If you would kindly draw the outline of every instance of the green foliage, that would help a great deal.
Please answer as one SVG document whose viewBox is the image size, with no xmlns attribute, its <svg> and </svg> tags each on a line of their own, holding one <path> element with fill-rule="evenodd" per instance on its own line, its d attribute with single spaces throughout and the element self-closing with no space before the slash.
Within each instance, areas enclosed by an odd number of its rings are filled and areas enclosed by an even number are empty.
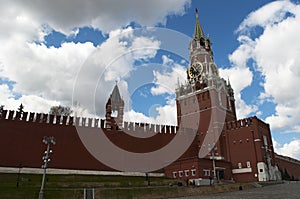
<svg viewBox="0 0 300 199">
<path fill-rule="evenodd" d="M 18 112 L 22 113 L 20 114 L 24 113 L 24 107 L 22 103 L 21 103 L 18 109 Z"/>
<path fill-rule="evenodd" d="M 2 115 L 2 113 L 4 109 L 4 105 L 0 105 L 0 118 Z"/>
<path fill-rule="evenodd" d="M 18 109 L 18 111 L 17 118 L 21 120 L 23 117 L 24 111 L 24 107 L 22 103 L 21 103 Z"/>
<path fill-rule="evenodd" d="M 287 180 L 288 181 L 292 180 L 292 179 L 288 172 L 286 168 L 284 170 L 280 169 L 281 174 L 282 178 L 282 180 Z"/>
<path fill-rule="evenodd" d="M 56 115 L 68 116 L 71 115 L 72 111 L 73 112 L 70 107 L 66 106 L 66 107 L 60 105 L 58 106 L 52 106 L 50 109 L 49 114 Z"/>
</svg>

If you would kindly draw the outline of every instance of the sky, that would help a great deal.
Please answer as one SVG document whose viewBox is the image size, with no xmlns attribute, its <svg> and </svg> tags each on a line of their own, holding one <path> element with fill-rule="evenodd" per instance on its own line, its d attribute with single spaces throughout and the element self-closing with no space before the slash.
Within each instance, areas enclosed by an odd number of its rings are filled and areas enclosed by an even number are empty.
<svg viewBox="0 0 300 199">
<path fill-rule="evenodd" d="M 205 34 L 210 37 L 213 44 L 214 60 L 219 68 L 220 76 L 225 79 L 229 78 L 235 93 L 237 115 L 239 119 L 256 115 L 264 121 L 270 124 L 275 152 L 300 159 L 300 90 L 298 86 L 300 82 L 300 6 L 298 1 L 290 0 L 273 1 L 267 0 L 229 0 L 225 1 L 215 0 L 208 1 L 202 0 L 154 0 L 150 1 L 130 0 L 119 1 L 113 0 L 90 0 L 82 1 L 76 0 L 56 1 L 23 1 L 19 0 L 9 1 L 0 0 L 0 103 L 7 109 L 16 110 L 22 102 L 26 111 L 47 113 L 52 105 L 71 106 L 77 114 L 89 117 L 104 117 L 105 104 L 117 80 L 122 97 L 125 101 L 125 120 L 169 124 L 176 124 L 175 90 L 177 83 L 186 81 L 186 68 L 189 64 L 188 43 L 194 33 L 195 19 L 195 8 L 199 9 L 199 19 Z"/>
</svg>

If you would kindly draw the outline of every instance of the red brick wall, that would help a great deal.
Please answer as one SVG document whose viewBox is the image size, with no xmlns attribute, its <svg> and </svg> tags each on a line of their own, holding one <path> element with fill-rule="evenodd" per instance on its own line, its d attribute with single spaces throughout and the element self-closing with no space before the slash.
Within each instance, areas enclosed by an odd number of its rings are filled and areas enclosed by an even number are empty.
<svg viewBox="0 0 300 199">
<path fill-rule="evenodd" d="M 100 162 L 91 155 L 84 146 L 81 141 L 74 125 L 51 124 L 44 122 L 36 122 L 32 119 L 29 121 L 22 121 L 15 119 L 4 119 L 3 116 L 0 120 L 0 166 L 5 167 L 18 167 L 21 162 L 23 167 L 29 167 L 40 168 L 42 164 L 42 156 L 47 146 L 42 141 L 44 136 L 54 136 L 56 140 L 56 145 L 52 146 L 54 152 L 51 158 L 50 167 L 54 168 L 73 169 L 100 170 L 113 170 Z M 175 130 L 174 127 L 162 126 L 163 129 L 157 129 L 157 131 L 163 133 L 157 133 L 153 136 L 148 138 L 135 138 L 117 129 L 108 130 L 104 129 L 104 132 L 109 139 L 115 144 L 121 148 L 134 152 L 141 153 L 154 151 L 161 148 L 170 142 L 176 134 L 169 132 Z M 81 127 L 86 129 L 87 132 L 94 132 L 101 133 L 97 127 Z M 187 150 L 186 155 L 190 155 L 195 153 L 195 149 L 191 150 Z M 164 128 L 166 128 L 168 132 L 165 132 Z M 140 129 L 136 128 L 136 132 Z M 147 132 L 139 132 L 143 134 Z"/>
<path fill-rule="evenodd" d="M 43 124 L 27 122 L 7 120 L 1 120 L 0 123 L 0 166 L 5 167 L 17 167 L 21 162 L 23 167 L 31 167 L 40 168 L 42 164 L 42 157 L 46 147 L 42 140 L 44 136 L 54 136 L 57 142 L 52 148 L 54 152 L 51 158 L 50 167 L 56 168 L 73 169 L 100 169 L 111 170 L 111 169 L 100 163 L 84 148 L 74 126 L 68 126 L 48 124 Z"/>
<path fill-rule="evenodd" d="M 250 161 L 252 172 L 246 173 L 233 174 L 235 180 L 240 182 L 247 181 L 257 181 L 258 179 L 255 175 L 258 175 L 257 162 L 265 162 L 267 165 L 266 153 L 269 153 L 271 158 L 271 165 L 274 166 L 275 165 L 274 158 L 274 153 L 269 126 L 269 125 L 263 122 L 255 117 L 245 119 L 232 122 L 227 125 L 226 137 L 229 153 L 229 161 L 231 161 L 233 169 L 238 169 L 238 164 L 241 163 L 243 168 L 247 168 L 247 161 Z M 266 148 L 264 145 L 263 136 L 267 137 L 268 146 L 266 152 Z"/>
<path fill-rule="evenodd" d="M 295 180 L 300 180 L 300 161 L 296 160 L 293 160 L 287 157 L 282 156 L 278 155 L 275 156 L 276 162 L 278 166 L 281 171 L 285 172 L 285 168 L 290 176 L 291 177 L 293 176 Z"/>
</svg>

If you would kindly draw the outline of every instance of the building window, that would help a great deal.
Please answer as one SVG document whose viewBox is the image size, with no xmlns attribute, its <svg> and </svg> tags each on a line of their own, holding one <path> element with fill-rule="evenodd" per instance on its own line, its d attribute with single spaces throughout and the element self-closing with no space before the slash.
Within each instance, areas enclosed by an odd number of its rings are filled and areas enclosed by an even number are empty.
<svg viewBox="0 0 300 199">
<path fill-rule="evenodd" d="M 183 171 L 179 171 L 179 177 L 182 177 L 183 175 Z"/>
<path fill-rule="evenodd" d="M 242 168 L 242 164 L 240 163 L 238 163 L 238 167 L 239 169 Z"/>
<path fill-rule="evenodd" d="M 259 172 L 263 172 L 263 169 L 260 169 Z"/>
<path fill-rule="evenodd" d="M 267 146 L 268 145 L 267 138 L 264 134 L 263 137 L 264 145 Z"/>
<path fill-rule="evenodd" d="M 176 178 L 177 176 L 177 172 L 173 172 L 173 178 Z"/>
<path fill-rule="evenodd" d="M 251 166 L 250 161 L 247 161 L 246 164 L 247 164 L 247 168 L 250 168 Z"/>
<path fill-rule="evenodd" d="M 191 172 L 192 172 L 192 176 L 195 176 L 196 174 L 196 169 L 192 169 Z"/>
<path fill-rule="evenodd" d="M 186 177 L 189 176 L 189 170 L 185 170 L 185 175 Z"/>
<path fill-rule="evenodd" d="M 203 172 L 204 176 L 210 176 L 210 170 L 204 169 L 203 168 Z"/>
</svg>

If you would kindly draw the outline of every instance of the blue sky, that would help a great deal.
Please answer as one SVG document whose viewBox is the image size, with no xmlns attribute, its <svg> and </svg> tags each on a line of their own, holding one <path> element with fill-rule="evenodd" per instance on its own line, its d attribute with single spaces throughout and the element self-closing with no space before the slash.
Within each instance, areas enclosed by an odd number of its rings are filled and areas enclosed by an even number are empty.
<svg viewBox="0 0 300 199">
<path fill-rule="evenodd" d="M 1 46 L 0 51 L 0 104 L 4 104 L 9 109 L 17 109 L 20 103 L 24 104 L 27 111 L 47 112 L 51 106 L 60 104 L 72 106 L 75 104 L 80 113 L 87 116 L 103 116 L 104 106 L 116 80 L 126 103 L 126 119 L 174 124 L 176 120 L 175 98 L 174 91 L 178 80 L 185 82 L 185 69 L 188 65 L 188 42 L 194 31 L 195 21 L 195 8 L 199 9 L 199 19 L 205 34 L 210 37 L 213 44 L 214 60 L 220 70 L 220 75 L 226 80 L 228 76 L 234 89 L 239 119 L 255 115 L 271 125 L 275 149 L 280 153 L 300 158 L 300 94 L 297 86 L 300 82 L 299 55 L 299 28 L 295 24 L 300 23 L 299 1 L 238 0 L 218 1 L 191 0 L 161 1 L 142 2 L 135 0 L 117 2 L 104 0 L 99 2 L 79 3 L 68 2 L 63 3 L 43 1 L 36 3 L 30 1 L 26 4 L 18 1 L 0 5 L 1 16 L 0 29 L 5 30 L 0 33 Z M 155 27 L 163 30 L 145 32 L 145 27 Z M 169 36 L 172 42 L 166 45 Z M 91 100 L 86 100 L 89 93 Z"/>
</svg>

